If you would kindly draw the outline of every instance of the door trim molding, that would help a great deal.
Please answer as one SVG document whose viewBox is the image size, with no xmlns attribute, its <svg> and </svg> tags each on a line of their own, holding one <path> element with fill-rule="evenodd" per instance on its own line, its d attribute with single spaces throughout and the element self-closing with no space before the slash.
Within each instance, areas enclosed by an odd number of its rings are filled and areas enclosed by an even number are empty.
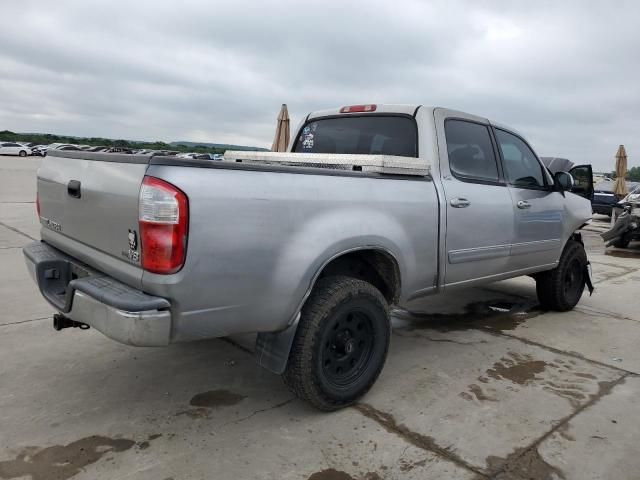
<svg viewBox="0 0 640 480">
<path fill-rule="evenodd" d="M 448 252 L 448 259 L 450 264 L 457 264 L 461 263 L 499 258 L 507 257 L 510 255 L 511 245 L 494 245 L 496 246 L 478 247 L 466 249 L 452 250 Z"/>
</svg>

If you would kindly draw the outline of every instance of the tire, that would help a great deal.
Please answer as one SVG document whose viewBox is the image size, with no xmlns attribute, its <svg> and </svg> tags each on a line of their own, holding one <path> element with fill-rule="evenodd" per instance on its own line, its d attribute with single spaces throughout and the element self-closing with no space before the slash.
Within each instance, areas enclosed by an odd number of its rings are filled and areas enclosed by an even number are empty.
<svg viewBox="0 0 640 480">
<path fill-rule="evenodd" d="M 26 157 L 27 155 L 26 151 L 22 150 L 20 151 L 19 152 L 19 156 L 22 157 Z"/>
<path fill-rule="evenodd" d="M 568 311 L 574 308 L 582 296 L 586 282 L 585 273 L 588 261 L 583 245 L 575 240 L 569 240 L 563 251 L 558 265 L 555 269 L 538 274 L 536 280 L 536 292 L 542 309 L 561 311 Z"/>
<path fill-rule="evenodd" d="M 343 276 L 329 276 L 319 280 L 302 309 L 301 316 L 283 377 L 285 383 L 294 394 L 322 411 L 333 411 L 352 404 L 369 390 L 380 374 L 387 355 L 391 332 L 388 305 L 380 291 L 365 281 Z"/>
</svg>

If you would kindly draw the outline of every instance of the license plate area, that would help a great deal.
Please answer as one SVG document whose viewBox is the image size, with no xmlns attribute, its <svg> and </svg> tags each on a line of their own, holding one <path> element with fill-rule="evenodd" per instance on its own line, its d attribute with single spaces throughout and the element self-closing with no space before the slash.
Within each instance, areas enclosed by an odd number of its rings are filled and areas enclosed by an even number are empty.
<svg viewBox="0 0 640 480">
<path fill-rule="evenodd" d="M 37 263 L 36 272 L 39 287 L 44 297 L 55 307 L 64 313 L 68 313 L 71 306 L 71 293 L 68 288 L 69 283 L 78 273 L 73 271 L 77 268 L 71 263 L 62 259 L 48 260 Z"/>
</svg>

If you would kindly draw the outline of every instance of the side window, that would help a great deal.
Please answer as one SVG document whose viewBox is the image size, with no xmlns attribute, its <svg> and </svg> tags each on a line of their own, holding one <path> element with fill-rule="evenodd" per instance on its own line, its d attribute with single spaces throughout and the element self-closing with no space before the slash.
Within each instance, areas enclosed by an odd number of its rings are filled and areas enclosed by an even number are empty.
<svg viewBox="0 0 640 480">
<path fill-rule="evenodd" d="M 445 125 L 445 132 L 450 169 L 453 175 L 465 181 L 490 181 L 495 182 L 499 181 L 498 168 L 488 127 L 483 125 L 461 120 L 446 120 Z"/>
<path fill-rule="evenodd" d="M 544 176 L 542 166 L 531 149 L 518 137 L 514 135 L 498 129 L 495 129 L 496 137 L 503 159 L 503 163 L 506 176 L 511 185 L 521 188 L 545 188 Z"/>
</svg>

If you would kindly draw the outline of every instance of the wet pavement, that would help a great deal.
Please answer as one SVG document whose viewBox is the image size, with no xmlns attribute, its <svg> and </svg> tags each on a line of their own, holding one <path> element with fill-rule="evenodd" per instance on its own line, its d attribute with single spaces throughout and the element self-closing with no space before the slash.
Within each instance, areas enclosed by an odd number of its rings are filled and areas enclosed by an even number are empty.
<svg viewBox="0 0 640 480">
<path fill-rule="evenodd" d="M 597 234 L 608 227 L 608 218 L 597 216 L 584 233 L 597 290 L 590 298 L 586 293 L 577 308 L 567 313 L 544 312 L 537 304 L 533 279 L 525 277 L 433 297 L 419 313 L 394 310 L 394 331 L 388 361 L 378 382 L 358 405 L 330 414 L 317 412 L 291 396 L 279 378 L 259 368 L 245 347 L 251 345 L 251 337 L 196 342 L 155 349 L 122 346 L 92 330 L 55 332 L 51 327 L 51 308 L 42 300 L 25 269 L 20 248 L 37 236 L 34 172 L 39 160 L 0 157 L 0 263 L 5 273 L 0 280 L 0 298 L 4 307 L 0 316 L 0 479 L 233 479 L 367 480 L 392 479 L 638 479 L 640 470 L 640 349 L 640 315 L 637 289 L 640 285 L 640 242 L 633 243 L 628 250 L 605 250 Z"/>
</svg>

